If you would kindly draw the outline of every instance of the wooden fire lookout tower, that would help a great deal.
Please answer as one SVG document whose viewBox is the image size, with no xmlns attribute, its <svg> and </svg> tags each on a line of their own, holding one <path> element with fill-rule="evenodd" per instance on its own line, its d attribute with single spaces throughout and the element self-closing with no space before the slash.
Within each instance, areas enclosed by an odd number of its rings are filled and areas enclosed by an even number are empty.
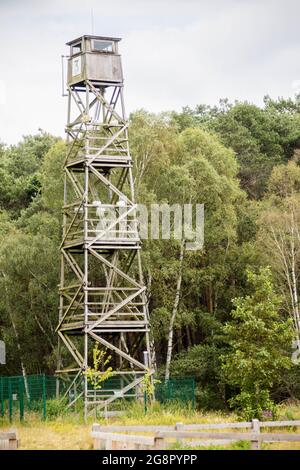
<svg viewBox="0 0 300 470">
<path fill-rule="evenodd" d="M 83 36 L 67 43 L 69 47 L 67 86 L 68 91 L 67 150 L 64 168 L 63 236 L 61 246 L 61 272 L 59 322 L 57 328 L 59 337 L 60 361 L 57 372 L 69 383 L 66 393 L 73 391 L 72 403 L 83 397 L 86 416 L 96 408 L 101 410 L 118 398 L 138 395 L 141 382 L 146 373 L 153 373 L 150 356 L 149 323 L 141 266 L 140 251 L 141 245 L 137 227 L 131 159 L 128 141 L 128 125 L 125 113 L 123 94 L 123 77 L 121 57 L 118 51 L 119 38 L 95 36 Z M 87 367 L 92 364 L 92 353 L 96 343 L 112 356 L 110 364 L 115 372 L 114 381 L 117 385 L 94 390 L 89 383 L 84 373 Z"/>
</svg>

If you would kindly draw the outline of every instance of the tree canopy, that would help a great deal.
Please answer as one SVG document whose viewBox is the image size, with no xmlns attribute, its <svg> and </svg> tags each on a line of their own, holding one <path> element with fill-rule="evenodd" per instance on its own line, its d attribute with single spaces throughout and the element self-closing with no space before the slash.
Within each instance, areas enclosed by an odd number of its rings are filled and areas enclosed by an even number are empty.
<svg viewBox="0 0 300 470">
<path fill-rule="evenodd" d="M 300 107 L 297 100 L 271 99 L 266 96 L 263 108 L 244 102 L 231 103 L 223 99 L 218 106 L 199 105 L 192 108 L 186 107 L 180 112 L 150 113 L 142 109 L 131 114 L 129 130 L 130 146 L 134 161 L 134 179 L 138 203 L 205 204 L 204 247 L 200 250 L 190 251 L 178 240 L 145 240 L 142 251 L 144 278 L 148 291 L 150 318 L 155 343 L 157 364 L 160 373 L 166 372 L 166 363 L 171 375 L 194 375 L 197 381 L 199 407 L 215 408 L 250 403 L 251 412 L 256 413 L 253 400 L 263 406 L 291 397 L 300 398 L 299 367 L 290 362 L 292 338 L 299 341 L 300 329 L 299 311 L 300 223 Z M 11 146 L 0 144 L 0 281 L 2 295 L 0 299 L 0 336 L 7 344 L 7 364 L 2 371 L 7 374 L 54 372 L 56 367 L 57 341 L 55 330 L 58 316 L 59 251 L 62 218 L 64 141 L 40 130 L 36 135 L 25 136 L 19 144 Z"/>
</svg>

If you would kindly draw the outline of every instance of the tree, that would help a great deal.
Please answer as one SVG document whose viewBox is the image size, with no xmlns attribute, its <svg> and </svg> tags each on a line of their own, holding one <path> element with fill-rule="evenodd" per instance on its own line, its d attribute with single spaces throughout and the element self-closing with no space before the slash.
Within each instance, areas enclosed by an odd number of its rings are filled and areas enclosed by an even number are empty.
<svg viewBox="0 0 300 470">
<path fill-rule="evenodd" d="M 299 294 L 299 285 L 298 272 L 300 264 L 300 213 L 299 209 L 300 197 L 294 197 L 286 199 L 280 208 L 273 207 L 263 213 L 263 218 L 259 235 L 259 241 L 262 251 L 265 250 L 263 255 L 270 263 L 278 281 L 278 284 L 286 301 L 287 310 L 290 312 L 293 319 L 295 335 L 299 345 L 300 335 L 300 323 L 299 302 L 298 298 Z"/>
<path fill-rule="evenodd" d="M 270 268 L 261 268 L 258 274 L 248 271 L 248 281 L 252 288 L 251 294 L 234 299 L 233 303 L 235 308 L 231 313 L 232 319 L 223 326 L 224 338 L 229 347 L 228 352 L 222 356 L 222 368 L 225 380 L 232 387 L 237 390 L 237 394 L 229 400 L 230 405 L 234 407 L 247 419 L 255 417 L 261 419 L 263 411 L 267 409 L 274 411 L 274 404 L 271 399 L 271 393 L 274 383 L 279 382 L 283 372 L 292 368 L 291 355 L 292 327 L 290 320 L 281 316 L 280 311 L 282 300 L 274 291 L 272 276 Z"/>
<path fill-rule="evenodd" d="M 171 371 L 172 377 L 181 376 L 190 376 L 195 377 L 198 385 L 197 390 L 197 403 L 200 409 L 213 409 L 224 408 L 225 397 L 224 392 L 224 383 L 221 374 L 221 360 L 220 362 L 221 353 L 225 351 L 220 342 L 213 341 L 214 343 L 205 342 L 201 344 L 197 344 L 192 346 L 188 349 L 176 354 L 171 365 Z M 220 324 L 214 323 L 215 334 L 220 331 Z M 213 319 L 207 317 L 207 321 L 213 321 Z"/>
<path fill-rule="evenodd" d="M 274 166 L 286 162 L 296 154 L 298 159 L 300 140 L 300 127 L 299 98 L 286 100 L 282 99 L 273 100 L 266 96 L 264 100 L 264 109 L 250 103 L 237 101 L 233 104 L 229 103 L 228 99 L 221 99 L 218 106 L 198 105 L 194 108 L 184 107 L 181 113 L 172 113 L 172 119 L 180 131 L 193 127 L 200 127 L 212 130 L 216 132 L 225 146 L 233 149 L 236 154 L 239 165 L 239 174 L 242 188 L 246 190 L 250 197 L 254 199 L 260 199 L 264 194 L 269 176 Z"/>
<path fill-rule="evenodd" d="M 299 309 L 300 230 L 299 101 L 266 98 L 263 109 L 248 103 L 231 104 L 225 99 L 217 106 L 198 105 L 193 108 L 185 107 L 180 113 L 170 112 L 156 114 L 141 110 L 131 114 L 129 133 L 130 145 L 135 164 L 133 168 L 137 202 L 147 204 L 204 203 L 205 237 L 203 250 L 188 251 L 184 240 L 145 240 L 142 251 L 144 275 L 147 287 L 151 326 L 155 341 L 157 364 L 160 372 L 169 375 L 195 375 L 198 383 L 198 398 L 201 406 L 221 407 L 225 402 L 226 394 L 240 393 L 237 385 L 224 386 L 220 357 L 229 346 L 224 343 L 221 333 L 225 321 L 231 323 L 232 298 L 246 298 L 253 295 L 253 286 L 247 282 L 247 269 L 256 273 L 260 266 L 271 265 L 277 292 L 282 294 L 284 301 L 280 307 L 281 319 L 288 311 L 297 325 Z M 57 285 L 59 281 L 59 247 L 61 240 L 63 185 L 63 165 L 66 149 L 63 141 L 41 131 L 37 135 L 24 137 L 19 144 L 9 147 L 0 144 L 0 286 L 4 295 L 0 299 L 0 319 L 1 335 L 7 342 L 9 362 L 5 367 L 5 373 L 15 374 L 54 371 L 56 365 Z M 295 367 L 278 376 L 271 388 L 271 398 L 278 401 L 290 396 L 299 397 L 299 368 Z M 111 174 L 113 184 L 117 175 Z"/>
<path fill-rule="evenodd" d="M 135 163 L 134 168 L 134 176 L 135 192 L 138 198 L 140 194 L 142 181 L 145 177 L 155 179 L 160 173 L 166 169 L 170 161 L 170 158 L 176 149 L 177 142 L 176 137 L 177 132 L 175 126 L 171 124 L 170 116 L 166 113 L 156 114 L 148 112 L 142 109 L 131 114 L 130 119 L 129 135 L 131 152 Z"/>
<path fill-rule="evenodd" d="M 1 240 L 0 259 L 0 288 L 5 295 L 0 298 L 0 314 L 3 321 L 2 332 L 7 344 L 7 353 L 8 359 L 7 366 L 15 376 L 22 363 L 22 369 L 26 369 L 27 373 L 41 373 L 49 370 L 54 371 L 56 362 L 55 354 L 57 340 L 55 330 L 57 322 L 57 289 L 59 269 L 57 246 L 42 227 L 40 222 L 41 233 L 33 235 L 20 230 L 11 231 L 8 237 Z"/>
<path fill-rule="evenodd" d="M 7 148 L 0 147 L 0 175 L 1 179 L 0 198 L 0 209 L 10 210 L 11 215 L 16 218 L 20 215 L 21 211 L 29 206 L 39 193 L 41 188 L 41 184 L 39 176 L 39 170 L 45 156 L 54 143 L 60 139 L 40 130 L 38 134 L 31 136 L 26 136 L 18 145 L 14 145 Z"/>
<path fill-rule="evenodd" d="M 217 132 L 225 145 L 231 147 L 236 153 L 240 168 L 241 185 L 247 191 L 251 198 L 261 198 L 266 189 L 268 179 L 273 168 L 280 163 L 286 163 L 293 155 L 295 149 L 299 146 L 300 138 L 300 112 L 283 112 L 284 103 L 280 100 L 276 103 L 265 99 L 266 107 L 262 109 L 252 104 L 238 102 L 225 113 L 219 113 L 215 119 L 210 120 L 209 126 Z"/>
<path fill-rule="evenodd" d="M 268 186 L 269 192 L 262 205 L 262 211 L 260 219 L 260 229 L 258 235 L 258 245 L 260 249 L 264 260 L 271 266 L 276 278 L 279 287 L 284 297 L 287 310 L 290 314 L 294 324 L 295 337 L 298 342 L 298 347 L 300 350 L 300 322 L 299 299 L 299 276 L 298 274 L 300 266 L 300 169 L 295 162 L 289 162 L 289 165 L 282 165 L 275 167 L 271 175 Z"/>
<path fill-rule="evenodd" d="M 57 141 L 46 154 L 44 158 L 40 169 L 39 178 L 41 182 L 41 197 L 44 210 L 51 213 L 61 219 L 62 206 L 63 202 L 63 192 L 64 188 L 63 183 L 63 163 L 66 156 L 66 146 L 64 141 Z"/>
<path fill-rule="evenodd" d="M 151 290 L 150 311 L 158 354 L 158 363 L 164 363 L 166 358 L 165 377 L 168 379 L 173 350 L 178 351 L 186 346 L 190 346 L 203 338 L 196 323 L 196 310 L 200 303 L 203 310 L 217 315 L 219 301 L 228 272 L 226 262 L 231 249 L 235 244 L 237 232 L 237 209 L 241 204 L 244 197 L 236 177 L 238 168 L 234 154 L 220 143 L 215 135 L 200 128 L 189 128 L 175 136 L 177 142 L 171 147 L 164 145 L 168 152 L 163 163 L 164 172 L 151 170 L 151 163 L 143 175 L 140 186 L 140 197 L 146 196 L 138 202 L 148 202 L 150 191 L 154 197 L 149 201 L 164 202 L 171 204 L 205 203 L 205 248 L 197 252 L 190 252 L 185 250 L 185 240 L 155 240 L 145 243 L 143 254 L 147 283 Z"/>
</svg>

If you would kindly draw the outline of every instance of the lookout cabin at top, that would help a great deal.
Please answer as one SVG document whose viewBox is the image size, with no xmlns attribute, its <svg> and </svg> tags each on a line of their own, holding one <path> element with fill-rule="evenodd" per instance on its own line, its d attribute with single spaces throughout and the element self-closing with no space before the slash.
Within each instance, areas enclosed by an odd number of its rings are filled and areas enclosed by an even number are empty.
<svg viewBox="0 0 300 470">
<path fill-rule="evenodd" d="M 90 80 L 96 86 L 102 86 L 119 83 L 123 83 L 123 75 L 122 70 L 121 57 L 118 51 L 118 42 L 122 39 L 109 37 L 84 35 L 67 43 L 70 48 L 70 52 L 68 62 L 68 76 L 67 81 L 69 86 L 83 84 L 85 80 Z"/>
</svg>

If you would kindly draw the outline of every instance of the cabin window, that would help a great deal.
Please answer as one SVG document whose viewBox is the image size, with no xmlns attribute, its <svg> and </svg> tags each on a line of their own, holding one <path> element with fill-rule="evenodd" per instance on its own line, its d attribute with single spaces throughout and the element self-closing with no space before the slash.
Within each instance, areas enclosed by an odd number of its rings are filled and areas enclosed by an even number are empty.
<svg viewBox="0 0 300 470">
<path fill-rule="evenodd" d="M 73 45 L 72 46 L 72 55 L 74 55 L 81 52 L 82 48 L 81 47 L 81 42 L 77 43 Z"/>
<path fill-rule="evenodd" d="M 114 52 L 113 49 L 113 43 L 112 41 L 98 40 L 94 39 L 92 42 L 92 49 L 95 51 L 103 52 L 107 52 L 109 53 Z"/>
</svg>

